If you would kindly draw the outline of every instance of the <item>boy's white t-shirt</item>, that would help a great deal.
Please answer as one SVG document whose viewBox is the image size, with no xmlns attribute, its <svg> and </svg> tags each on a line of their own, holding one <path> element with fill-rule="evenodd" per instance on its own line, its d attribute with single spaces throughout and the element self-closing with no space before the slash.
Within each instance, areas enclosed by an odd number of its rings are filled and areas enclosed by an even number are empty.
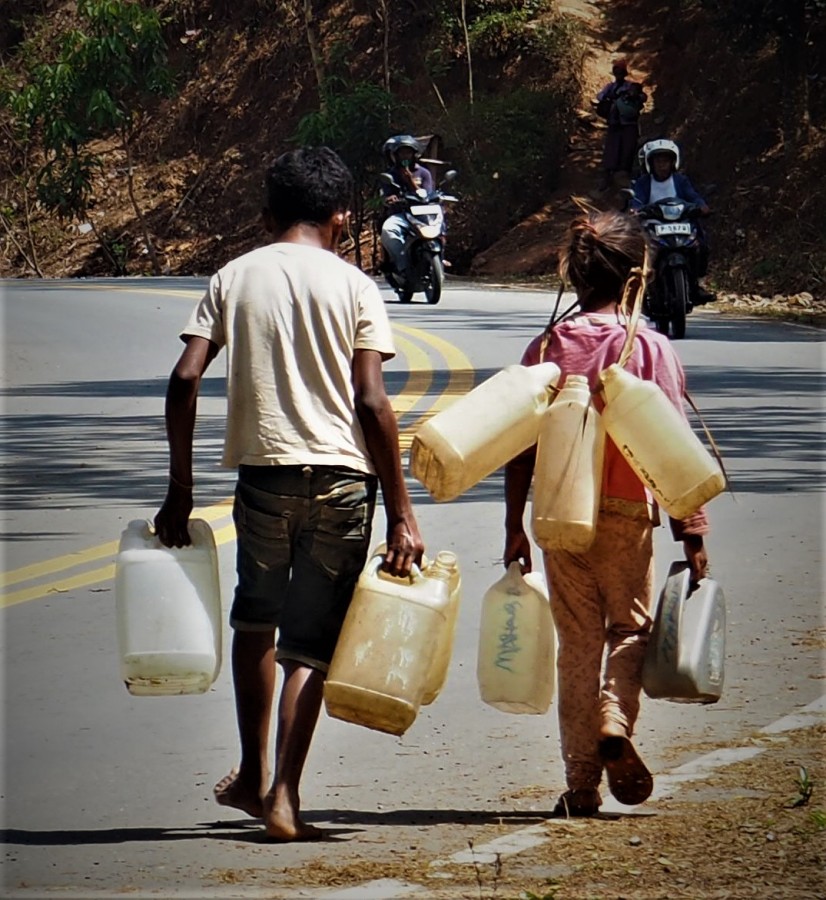
<svg viewBox="0 0 826 900">
<path fill-rule="evenodd" d="M 375 472 L 355 411 L 352 366 L 355 349 L 377 350 L 386 360 L 396 354 L 385 306 L 375 282 L 355 267 L 325 249 L 292 243 L 273 243 L 236 258 L 211 277 L 207 290 L 180 336 L 203 336 L 227 351 L 227 419 L 222 463 L 226 465 L 341 465 L 370 474 Z"/>
<path fill-rule="evenodd" d="M 673 175 L 663 181 L 658 181 L 651 176 L 650 182 L 649 203 L 654 203 L 661 200 L 673 198 L 677 196 Z"/>
</svg>

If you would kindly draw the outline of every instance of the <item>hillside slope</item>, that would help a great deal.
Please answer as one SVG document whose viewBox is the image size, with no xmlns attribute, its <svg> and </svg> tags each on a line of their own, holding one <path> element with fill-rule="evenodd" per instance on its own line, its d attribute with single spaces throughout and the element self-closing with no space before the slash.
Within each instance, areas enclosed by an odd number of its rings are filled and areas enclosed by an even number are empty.
<svg viewBox="0 0 826 900">
<path fill-rule="evenodd" d="M 595 193 L 603 133 L 590 108 L 590 99 L 610 77 L 610 56 L 621 53 L 629 58 L 633 76 L 644 82 L 650 99 L 641 123 L 641 139 L 667 135 L 681 142 L 694 183 L 709 188 L 715 215 L 712 225 L 712 279 L 716 287 L 767 294 L 807 292 L 824 298 L 826 199 L 822 171 L 826 156 L 826 81 L 826 29 L 812 34 L 816 70 L 811 75 L 813 126 L 809 145 L 791 159 L 783 156 L 778 126 L 781 74 L 770 47 L 747 59 L 723 41 L 708 42 L 710 24 L 699 4 L 641 0 L 560 0 L 558 7 L 579 22 L 584 43 L 579 114 L 567 123 L 567 152 L 558 157 L 549 149 L 548 178 L 519 223 L 469 232 L 470 219 L 486 220 L 469 199 L 453 212 L 451 236 L 453 272 L 493 278 L 551 276 L 556 264 L 555 249 L 567 229 L 574 195 L 588 195 L 597 206 L 618 205 L 617 195 Z M 259 224 L 260 171 L 273 154 L 290 145 L 301 117 L 318 106 L 318 95 L 298 5 L 245 0 L 172 4 L 159 0 L 154 5 L 174 13 L 167 34 L 174 64 L 183 75 L 181 92 L 156 107 L 142 131 L 136 176 L 139 199 L 146 210 L 166 273 L 203 274 L 265 239 Z M 423 19 L 411 11 L 405 29 L 389 36 L 395 87 L 410 105 L 411 114 L 387 128 L 443 129 L 446 156 L 461 154 L 453 140 L 451 113 L 461 108 L 466 89 L 464 64 L 459 56 L 443 61 L 437 88 Z M 346 35 L 348 78 L 373 78 L 380 69 L 376 5 L 357 0 L 315 2 L 320 37 L 328 54 L 336 55 Z M 123 257 L 124 273 L 149 274 L 148 260 L 128 199 L 122 161 L 114 144 L 96 148 L 108 159 L 108 173 L 101 179 L 91 217 Z M 112 274 L 92 236 L 36 213 L 33 227 L 47 248 L 39 262 L 49 276 Z M 477 88 L 512 97 L 522 84 L 546 76 L 518 52 L 476 61 Z M 68 20 L 73 4 L 64 0 L 20 0 L 20 10 L 46 15 L 54 28 Z M 0 275 L 31 275 L 18 248 L 6 235 Z M 501 192 L 492 181 L 487 208 L 518 210 L 525 203 Z M 455 190 L 469 198 L 473 173 L 465 171 Z M 0 35 L 5 51 L 15 42 L 13 22 Z M 0 172 L 0 186 L 10 198 L 14 176 Z M 364 264 L 369 270 L 371 235 L 363 232 Z"/>
<path fill-rule="evenodd" d="M 621 205 L 617 193 L 600 194 L 596 189 L 605 128 L 591 111 L 589 100 L 610 79 L 610 58 L 619 54 L 628 57 L 634 79 L 644 82 L 649 99 L 641 120 L 641 141 L 667 136 L 678 141 L 684 152 L 685 170 L 706 194 L 715 213 L 710 225 L 712 256 L 711 281 L 719 288 L 769 295 L 808 292 L 826 301 L 826 183 L 820 174 L 826 161 L 826 102 L 817 87 L 826 85 L 826 31 L 821 21 L 811 40 L 819 48 L 818 71 L 811 77 L 813 119 L 810 143 L 792 158 L 784 157 L 778 121 L 781 75 L 776 57 L 767 50 L 757 56 L 743 57 L 722 41 L 709 42 L 710 22 L 694 7 L 634 0 L 571 0 L 561 5 L 583 17 L 590 51 L 583 64 L 583 101 L 559 187 L 541 209 L 475 258 L 472 273 L 495 278 L 549 275 L 556 267 L 555 248 L 564 237 L 574 195 L 586 196 L 594 205 L 604 208 Z"/>
</svg>

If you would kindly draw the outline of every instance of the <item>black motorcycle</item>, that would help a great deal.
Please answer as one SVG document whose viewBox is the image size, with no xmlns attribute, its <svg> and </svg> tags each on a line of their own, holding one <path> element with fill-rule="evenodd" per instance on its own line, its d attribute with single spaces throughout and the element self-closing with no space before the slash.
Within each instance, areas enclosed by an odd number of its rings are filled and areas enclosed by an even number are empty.
<svg viewBox="0 0 826 900">
<path fill-rule="evenodd" d="M 404 253 L 409 264 L 403 274 L 396 271 L 388 261 L 383 267 L 387 282 L 403 303 L 410 303 L 414 293 L 424 292 L 428 304 L 437 304 L 441 297 L 444 278 L 444 267 L 443 256 L 445 240 L 444 212 L 442 204 L 449 202 L 456 202 L 458 198 L 445 194 L 439 187 L 429 193 L 420 188 L 416 193 L 404 193 L 389 173 L 383 173 L 380 180 L 396 189 L 400 199 L 393 212 L 404 217 L 406 224 Z M 448 184 L 459 175 L 454 169 L 445 174 L 442 185 Z"/>
<path fill-rule="evenodd" d="M 646 291 L 643 309 L 660 333 L 679 339 L 685 338 L 687 314 L 698 304 L 698 257 L 701 247 L 696 219 L 702 214 L 700 205 L 677 198 L 667 198 L 642 207 L 637 213 L 650 236 L 655 249 L 654 276 Z"/>
</svg>

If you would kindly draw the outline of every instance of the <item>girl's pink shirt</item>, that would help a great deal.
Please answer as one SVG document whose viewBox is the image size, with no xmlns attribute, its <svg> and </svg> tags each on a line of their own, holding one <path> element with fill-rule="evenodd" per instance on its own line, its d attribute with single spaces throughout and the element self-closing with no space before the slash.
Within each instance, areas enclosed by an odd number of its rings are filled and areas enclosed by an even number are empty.
<svg viewBox="0 0 826 900">
<path fill-rule="evenodd" d="M 555 362 L 560 368 L 560 386 L 570 373 L 587 377 L 592 392 L 600 387 L 599 374 L 610 365 L 617 362 L 626 337 L 626 327 L 615 313 L 581 313 L 554 326 L 542 360 L 540 354 L 544 332 L 531 341 L 520 360 L 523 365 L 532 365 L 547 361 Z M 645 380 L 656 382 L 687 421 L 683 400 L 685 389 L 684 370 L 669 340 L 641 320 L 637 332 L 632 353 L 625 367 L 627 371 Z M 653 502 L 652 496 L 631 468 L 614 443 L 606 439 L 603 479 L 603 496 L 641 502 Z M 686 534 L 705 534 L 708 530 L 706 511 L 702 509 L 681 523 L 671 522 L 676 538 Z M 595 396 L 596 409 L 601 410 L 604 404 L 598 392 Z"/>
</svg>

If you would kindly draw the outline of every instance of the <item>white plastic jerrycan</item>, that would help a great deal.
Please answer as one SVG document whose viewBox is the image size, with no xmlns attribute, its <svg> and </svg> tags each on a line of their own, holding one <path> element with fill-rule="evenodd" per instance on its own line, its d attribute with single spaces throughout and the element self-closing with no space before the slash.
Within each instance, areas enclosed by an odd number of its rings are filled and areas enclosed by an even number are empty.
<svg viewBox="0 0 826 900">
<path fill-rule="evenodd" d="M 503 577 L 488 589 L 483 599 L 477 665 L 477 677 L 481 699 L 492 706 L 507 713 L 544 714 L 549 706 L 554 692 L 556 643 L 548 596 L 542 575 L 533 572 L 523 576 L 518 562 L 512 562 Z"/>
<path fill-rule="evenodd" d="M 430 669 L 421 705 L 429 705 L 436 699 L 443 687 L 447 677 L 453 648 L 461 598 L 461 573 L 456 553 L 444 550 L 438 552 L 436 557 L 430 565 L 425 567 L 424 571 L 427 577 L 436 577 L 438 569 L 447 573 L 449 589 L 449 600 L 444 624 L 435 638 L 436 644 L 433 662 Z"/>
<path fill-rule="evenodd" d="M 423 425 L 415 434 L 410 453 L 410 471 L 427 489 L 436 501 L 448 501 L 454 499 L 536 443 L 541 418 L 547 408 L 561 370 L 553 363 L 544 363 L 533 366 L 510 365 L 480 384 Z"/>
<path fill-rule="evenodd" d="M 206 692 L 217 677 L 221 666 L 222 618 L 217 550 L 210 525 L 202 519 L 191 519 L 188 524 L 192 545 L 184 548 L 168 548 L 162 545 L 146 520 L 132 520 L 122 534 L 116 561 L 115 593 L 118 643 L 121 659 L 121 676 L 130 694 L 141 696 L 194 694 Z"/>
<path fill-rule="evenodd" d="M 602 413 L 602 420 L 606 431 L 641 480 L 647 485 L 662 508 L 673 518 L 682 519 L 697 511 L 700 507 L 725 489 L 726 481 L 719 464 L 705 448 L 689 424 L 655 383 L 640 379 L 614 364 L 600 374 L 604 390 L 605 406 Z"/>
<path fill-rule="evenodd" d="M 368 561 L 358 581 L 330 666 L 324 689 L 325 708 L 330 716 L 380 731 L 397 735 L 403 734 L 415 720 L 424 695 L 436 648 L 436 637 L 444 627 L 449 598 L 448 578 L 439 573 L 426 577 L 416 566 L 408 579 L 395 578 L 381 571 L 382 556 L 374 555 Z"/>
<path fill-rule="evenodd" d="M 685 560 L 673 562 L 659 599 L 642 671 L 642 684 L 647 696 L 681 702 L 714 703 L 721 697 L 724 682 L 726 615 L 724 595 L 718 583 L 707 576 L 694 585 L 690 579 L 690 570 Z"/>
<path fill-rule="evenodd" d="M 534 539 L 545 550 L 561 549 L 576 553 L 585 552 L 594 541 L 601 491 L 605 434 L 599 414 L 592 404 L 588 380 L 585 376 L 569 374 L 562 389 L 543 417 L 539 437 L 535 469 L 532 508 L 532 528 Z"/>
</svg>

